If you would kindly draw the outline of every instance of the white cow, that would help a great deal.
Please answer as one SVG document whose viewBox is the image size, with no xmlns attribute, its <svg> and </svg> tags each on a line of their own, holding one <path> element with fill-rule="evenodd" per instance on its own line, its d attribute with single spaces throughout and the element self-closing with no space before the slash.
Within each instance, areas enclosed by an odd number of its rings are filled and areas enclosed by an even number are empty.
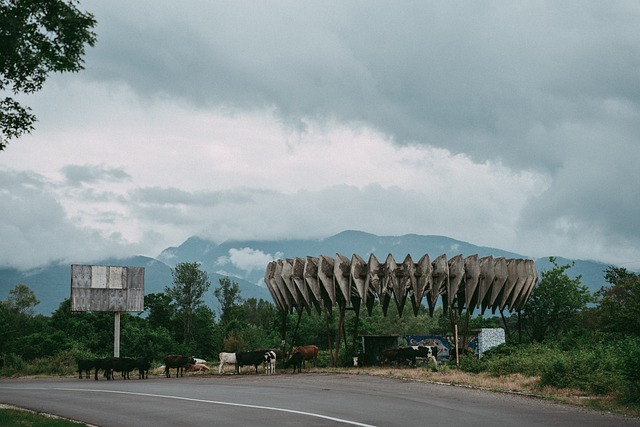
<svg viewBox="0 0 640 427">
<path fill-rule="evenodd" d="M 264 357 L 264 363 L 265 373 L 270 374 L 275 373 L 276 367 L 276 353 L 273 351 L 266 351 Z"/>
<path fill-rule="evenodd" d="M 236 361 L 236 353 L 221 352 L 219 355 L 220 364 L 219 365 L 219 374 L 224 374 L 224 365 L 227 364 L 233 364 L 235 367 Z"/>
</svg>

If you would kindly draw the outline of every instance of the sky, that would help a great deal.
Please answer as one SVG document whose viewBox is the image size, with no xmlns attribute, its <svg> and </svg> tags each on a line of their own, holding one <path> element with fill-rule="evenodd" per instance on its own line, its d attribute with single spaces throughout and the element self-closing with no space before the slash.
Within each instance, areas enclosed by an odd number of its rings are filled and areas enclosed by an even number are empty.
<svg viewBox="0 0 640 427">
<path fill-rule="evenodd" d="M 40 92 L 17 98 L 39 118 L 34 131 L 0 151 L 0 265 L 27 269 L 55 261 L 81 263 L 114 256 L 155 255 L 196 235 L 213 241 L 324 238 L 345 230 L 358 230 L 385 236 L 409 234 L 440 235 L 537 258 L 552 256 L 599 261 L 635 270 L 640 268 L 640 3 L 636 1 L 449 1 L 445 2 L 297 1 L 92 1 L 80 1 L 79 8 L 95 14 L 98 44 L 87 48 L 83 72 L 51 75 Z"/>
</svg>

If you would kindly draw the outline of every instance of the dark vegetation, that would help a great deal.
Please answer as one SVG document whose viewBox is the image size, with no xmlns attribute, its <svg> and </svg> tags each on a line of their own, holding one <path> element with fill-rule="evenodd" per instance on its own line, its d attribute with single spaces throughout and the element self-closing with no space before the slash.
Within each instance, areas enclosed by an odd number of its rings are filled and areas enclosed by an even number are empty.
<svg viewBox="0 0 640 427">
<path fill-rule="evenodd" d="M 507 343 L 490 350 L 480 359 L 472 355 L 461 357 L 459 370 L 498 376 L 518 373 L 539 378 L 539 387 L 571 388 L 595 395 L 611 396 L 620 404 L 640 408 L 640 275 L 617 267 L 610 267 L 604 272 L 608 285 L 592 296 L 579 277 L 572 279 L 566 274 L 572 265 L 558 265 L 552 257 L 553 268 L 540 273 L 540 280 L 523 312 L 490 317 L 477 315 L 470 317 L 469 328 L 506 327 Z M 334 362 L 328 351 L 338 335 L 338 310 L 334 310 L 327 318 L 316 313 L 279 313 L 271 302 L 252 299 L 242 300 L 237 283 L 226 277 L 213 289 L 197 263 L 182 263 L 174 271 L 174 283 L 163 292 L 146 295 L 144 314 L 121 313 L 120 356 L 150 358 L 158 367 L 166 354 L 184 354 L 215 361 L 220 351 L 234 352 L 265 348 L 281 348 L 283 322 L 286 322 L 286 352 L 294 345 L 316 344 L 321 350 L 318 360 L 318 367 L 328 367 Z M 26 284 L 18 284 L 0 304 L 0 353 L 2 360 L 0 375 L 77 375 L 77 360 L 112 356 L 113 352 L 114 314 L 105 312 L 70 312 L 70 301 L 65 299 L 51 316 L 33 315 L 33 308 L 39 301 Z M 358 345 L 353 338 L 356 327 L 359 334 L 450 334 L 452 329 L 449 319 L 439 307 L 432 318 L 424 308 L 416 317 L 409 313 L 400 318 L 392 304 L 384 317 L 380 307 L 375 307 L 370 317 L 364 309 L 357 319 L 354 312 L 348 310 L 342 335 L 343 341 L 337 366 L 351 366 L 351 356 L 357 352 Z M 201 302 L 205 292 L 213 292 L 219 304 L 219 314 Z"/>
</svg>

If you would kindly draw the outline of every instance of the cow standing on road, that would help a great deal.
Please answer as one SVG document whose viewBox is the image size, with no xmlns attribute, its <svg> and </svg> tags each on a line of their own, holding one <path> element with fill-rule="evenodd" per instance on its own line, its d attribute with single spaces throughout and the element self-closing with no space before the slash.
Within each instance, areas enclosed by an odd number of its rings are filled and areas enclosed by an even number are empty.
<svg viewBox="0 0 640 427">
<path fill-rule="evenodd" d="M 297 352 L 292 354 L 291 355 L 285 364 L 285 368 L 289 367 L 289 366 L 293 365 L 293 373 L 295 374 L 297 369 L 298 374 L 299 372 L 300 374 L 303 361 L 303 357 L 301 353 Z"/>
<path fill-rule="evenodd" d="M 95 365 L 94 360 L 92 359 L 79 359 L 78 361 L 78 365 L 79 379 L 83 378 L 82 374 L 85 372 L 87 380 L 91 375 L 91 371 Z"/>
<path fill-rule="evenodd" d="M 258 365 L 262 365 L 264 363 L 265 353 L 264 351 L 251 351 L 247 352 L 236 352 L 236 362 L 235 366 L 236 374 L 240 374 L 241 367 L 246 365 L 250 366 L 251 365 L 255 365 L 255 372 L 258 373 Z"/>
<path fill-rule="evenodd" d="M 148 373 L 151 366 L 151 360 L 147 358 L 143 357 L 141 357 L 136 359 L 136 367 L 138 370 L 139 375 L 139 379 L 148 379 Z"/>
<path fill-rule="evenodd" d="M 219 355 L 220 364 L 219 365 L 219 374 L 224 374 L 224 365 L 227 364 L 231 364 L 235 365 L 236 363 L 236 353 L 224 352 L 220 352 Z"/>
<path fill-rule="evenodd" d="M 266 351 L 264 354 L 264 361 L 265 373 L 270 374 L 271 374 L 275 373 L 276 367 L 276 352 L 274 351 Z"/>
<path fill-rule="evenodd" d="M 317 359 L 319 348 L 315 345 L 305 345 L 307 346 L 293 347 L 291 354 L 300 353 L 302 357 L 302 364 L 304 365 L 307 360 L 313 360 L 313 366 L 317 368 Z"/>
<path fill-rule="evenodd" d="M 196 362 L 194 358 L 190 356 L 178 355 L 168 355 L 164 358 L 165 368 L 165 374 L 167 378 L 170 378 L 170 369 L 175 368 L 176 370 L 176 377 L 183 377 L 184 369 L 186 365 L 191 364 L 195 364 Z"/>
</svg>

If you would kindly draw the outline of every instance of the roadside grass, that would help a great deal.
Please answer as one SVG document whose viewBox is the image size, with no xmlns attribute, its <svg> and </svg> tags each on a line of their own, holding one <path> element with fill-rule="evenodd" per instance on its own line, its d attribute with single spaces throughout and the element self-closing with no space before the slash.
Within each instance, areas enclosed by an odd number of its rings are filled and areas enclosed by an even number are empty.
<svg viewBox="0 0 640 427">
<path fill-rule="evenodd" d="M 47 414 L 43 414 L 24 409 L 11 407 L 0 404 L 0 426 L 25 427 L 72 427 L 87 426 L 87 424 L 65 419 Z"/>
</svg>

